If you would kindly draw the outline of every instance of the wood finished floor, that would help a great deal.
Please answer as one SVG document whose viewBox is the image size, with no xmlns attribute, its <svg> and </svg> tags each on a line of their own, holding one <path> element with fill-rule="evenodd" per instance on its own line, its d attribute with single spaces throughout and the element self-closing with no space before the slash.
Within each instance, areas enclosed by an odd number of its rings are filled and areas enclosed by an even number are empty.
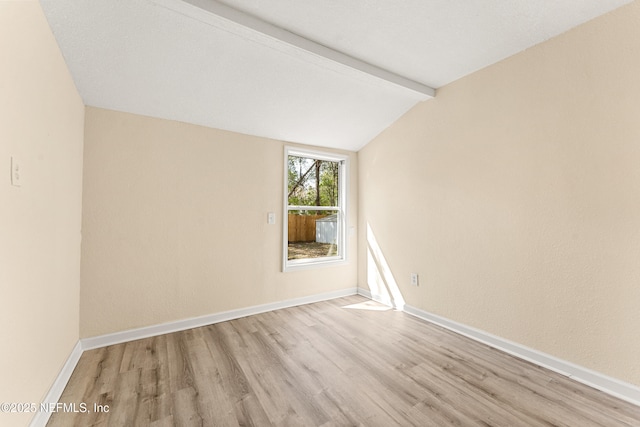
<svg viewBox="0 0 640 427">
<path fill-rule="evenodd" d="M 640 426 L 640 408 L 549 371 L 400 312 L 379 309 L 383 307 L 360 296 L 354 296 L 266 313 L 208 326 L 88 351 L 83 354 L 60 400 L 69 403 L 85 403 L 91 412 L 94 403 L 110 406 L 107 413 L 54 413 L 47 426 L 267 426 L 272 425 L 285 426 L 411 426 Z"/>
</svg>

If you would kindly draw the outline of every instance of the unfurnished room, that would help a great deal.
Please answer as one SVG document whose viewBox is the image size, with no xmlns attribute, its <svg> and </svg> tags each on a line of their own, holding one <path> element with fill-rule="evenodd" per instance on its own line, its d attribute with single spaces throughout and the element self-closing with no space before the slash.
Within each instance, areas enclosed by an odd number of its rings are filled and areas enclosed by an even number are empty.
<svg viewBox="0 0 640 427">
<path fill-rule="evenodd" d="M 640 0 L 566 0 L 562 1 L 324 0 L 0 0 L 0 426 L 21 426 L 640 426 Z"/>
</svg>

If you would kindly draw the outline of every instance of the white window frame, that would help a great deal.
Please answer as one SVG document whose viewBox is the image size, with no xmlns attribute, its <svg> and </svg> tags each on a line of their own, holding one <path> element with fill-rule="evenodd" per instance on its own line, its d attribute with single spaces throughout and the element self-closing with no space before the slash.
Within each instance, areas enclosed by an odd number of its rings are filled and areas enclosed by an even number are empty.
<svg viewBox="0 0 640 427">
<path fill-rule="evenodd" d="M 283 213 L 283 272 L 287 272 L 324 266 L 344 264 L 347 260 L 347 211 L 349 172 L 349 157 L 344 155 L 296 147 L 285 146 L 284 155 Z M 340 163 L 339 173 L 338 206 L 331 207 L 325 206 L 288 206 L 288 159 L 290 155 Z M 288 260 L 288 214 L 290 210 L 329 210 L 336 210 L 338 219 L 337 225 L 338 229 L 338 256 Z"/>
</svg>

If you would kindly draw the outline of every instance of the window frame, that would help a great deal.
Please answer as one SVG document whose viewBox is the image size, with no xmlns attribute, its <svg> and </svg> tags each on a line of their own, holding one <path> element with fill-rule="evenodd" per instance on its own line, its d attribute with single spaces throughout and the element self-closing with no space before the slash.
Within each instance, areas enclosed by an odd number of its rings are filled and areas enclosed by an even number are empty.
<svg viewBox="0 0 640 427">
<path fill-rule="evenodd" d="M 347 237 L 348 219 L 347 215 L 349 171 L 349 156 L 347 155 L 297 147 L 285 146 L 284 152 L 283 183 L 283 235 L 282 252 L 283 256 L 282 271 L 287 272 L 343 264 L 347 263 Z M 329 257 L 311 258 L 292 260 L 288 260 L 288 215 L 290 210 L 302 210 L 336 210 L 338 219 L 337 223 L 338 229 L 337 235 L 338 239 L 338 255 Z M 339 163 L 338 206 L 288 206 L 288 160 L 289 156 L 303 157 L 318 160 L 335 162 Z"/>
</svg>

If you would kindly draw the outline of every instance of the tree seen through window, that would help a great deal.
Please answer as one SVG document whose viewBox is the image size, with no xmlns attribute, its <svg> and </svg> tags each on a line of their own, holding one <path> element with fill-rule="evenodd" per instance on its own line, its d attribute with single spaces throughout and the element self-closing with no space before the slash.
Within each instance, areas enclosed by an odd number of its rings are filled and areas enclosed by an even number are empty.
<svg viewBox="0 0 640 427">
<path fill-rule="evenodd" d="M 302 156 L 289 155 L 287 162 L 288 192 L 287 196 L 288 218 L 288 243 L 287 260 L 299 260 L 340 256 L 339 252 L 340 196 L 340 174 L 341 162 L 332 161 Z"/>
</svg>

